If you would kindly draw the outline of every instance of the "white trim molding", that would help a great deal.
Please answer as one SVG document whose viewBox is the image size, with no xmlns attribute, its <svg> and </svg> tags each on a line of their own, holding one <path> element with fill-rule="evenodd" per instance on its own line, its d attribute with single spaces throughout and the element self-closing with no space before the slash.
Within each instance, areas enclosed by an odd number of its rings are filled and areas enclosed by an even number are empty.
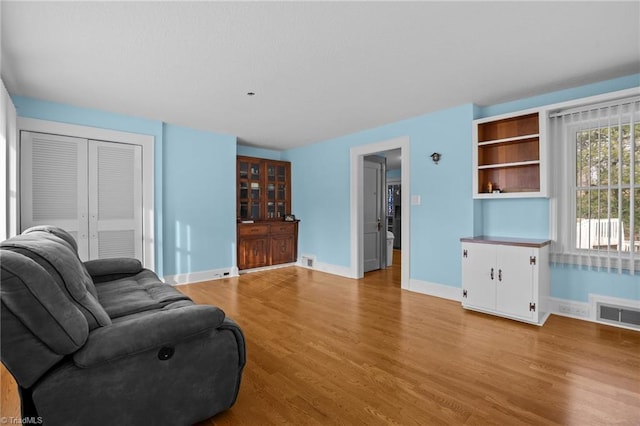
<svg viewBox="0 0 640 426">
<path fill-rule="evenodd" d="M 624 307 L 628 307 L 632 309 L 640 310 L 640 300 L 637 300 L 600 295 L 590 293 L 588 296 L 588 302 L 583 302 L 565 299 L 549 297 L 549 307 L 550 313 L 557 315 L 588 321 L 600 324 L 633 330 L 637 332 L 637 328 L 628 327 L 623 324 L 620 324 L 598 320 L 598 304 L 603 304 Z"/>
<path fill-rule="evenodd" d="M 313 270 L 347 278 L 354 279 L 358 279 L 358 277 L 352 275 L 352 268 L 348 267 L 319 262 L 315 259 L 313 267 L 309 267 L 305 265 L 300 261 L 294 265 L 303 268 Z"/>
<path fill-rule="evenodd" d="M 17 139 L 17 116 L 16 109 L 8 92 L 2 80 L 0 78 L 0 162 L 3 166 L 3 171 L 0 177 L 0 241 L 17 235 L 18 212 L 17 207 L 17 178 L 18 174 Z"/>
<path fill-rule="evenodd" d="M 238 273 L 236 268 L 231 267 L 229 268 L 225 268 L 203 271 L 165 276 L 163 278 L 164 282 L 173 286 L 191 284 L 199 282 L 228 278 L 233 277 L 237 277 Z"/>
<path fill-rule="evenodd" d="M 548 300 L 548 308 L 549 312 L 556 315 L 569 317 L 584 320 L 591 320 L 590 309 L 590 304 L 585 302 L 580 302 L 572 300 L 549 297 Z"/>
<path fill-rule="evenodd" d="M 410 279 L 409 286 L 407 290 L 427 295 L 460 302 L 461 300 L 461 287 L 452 286 L 435 283 L 414 279 Z"/>
</svg>

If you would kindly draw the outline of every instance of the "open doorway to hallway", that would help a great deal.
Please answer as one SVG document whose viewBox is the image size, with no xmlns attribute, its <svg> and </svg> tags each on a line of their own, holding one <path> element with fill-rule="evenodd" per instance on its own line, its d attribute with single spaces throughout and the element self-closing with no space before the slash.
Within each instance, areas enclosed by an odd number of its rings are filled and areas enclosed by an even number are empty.
<svg viewBox="0 0 640 426">
<path fill-rule="evenodd" d="M 410 181 L 410 145 L 408 136 L 398 138 L 351 148 L 351 186 L 350 190 L 351 198 L 351 273 L 354 278 L 362 278 L 364 274 L 364 255 L 365 251 L 364 242 L 364 198 L 363 194 L 364 182 L 364 157 L 394 151 L 398 152 L 400 162 L 399 175 L 401 188 L 400 195 L 398 221 L 402 224 L 398 231 L 399 246 L 401 250 L 393 255 L 399 259 L 400 283 L 401 288 L 409 289 L 410 231 L 410 211 L 409 207 Z M 385 234 L 385 244 L 387 239 L 386 234 L 389 224 L 388 211 L 385 207 L 382 229 Z M 385 205 L 387 193 L 385 184 L 382 192 L 385 196 Z M 403 210 L 402 206 L 407 206 Z"/>
<path fill-rule="evenodd" d="M 366 281 L 384 287 L 401 288 L 401 224 L 402 201 L 401 192 L 401 148 L 394 149 L 365 156 L 364 190 L 364 241 L 365 261 L 364 268 Z M 378 194 L 378 203 L 382 212 L 378 215 L 380 222 L 380 237 L 382 241 L 380 261 L 377 267 L 371 268 L 368 255 L 371 251 L 372 239 L 368 237 L 371 232 L 367 233 L 368 217 L 368 209 L 373 204 L 367 201 L 368 195 L 368 189 L 371 193 L 371 173 L 367 173 L 367 161 L 383 163 L 383 175 Z"/>
</svg>

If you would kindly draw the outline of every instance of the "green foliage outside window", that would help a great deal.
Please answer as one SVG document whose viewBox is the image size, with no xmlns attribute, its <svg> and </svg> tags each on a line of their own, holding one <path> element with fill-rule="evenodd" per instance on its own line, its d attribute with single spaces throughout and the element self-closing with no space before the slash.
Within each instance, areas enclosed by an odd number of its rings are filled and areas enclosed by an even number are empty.
<svg viewBox="0 0 640 426">
<path fill-rule="evenodd" d="M 576 135 L 576 217 L 578 224 L 582 221 L 590 219 L 620 219 L 623 225 L 623 240 L 640 242 L 640 124 L 635 124 L 633 138 L 631 134 L 631 125 L 628 123 L 580 131 Z M 630 233 L 632 215 L 634 219 L 634 235 L 632 240 Z M 610 244 L 613 249 L 618 249 L 616 240 Z M 631 199 L 632 192 L 634 200 L 632 206 Z"/>
</svg>

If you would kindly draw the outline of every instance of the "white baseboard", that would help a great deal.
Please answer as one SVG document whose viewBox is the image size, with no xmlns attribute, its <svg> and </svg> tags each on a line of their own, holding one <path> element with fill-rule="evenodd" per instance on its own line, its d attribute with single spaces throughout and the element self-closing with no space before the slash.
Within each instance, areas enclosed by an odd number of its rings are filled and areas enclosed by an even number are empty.
<svg viewBox="0 0 640 426">
<path fill-rule="evenodd" d="M 593 321 L 595 320 L 595 311 L 592 319 L 590 304 L 586 302 L 581 302 L 565 299 L 550 297 L 548 299 L 548 311 L 553 314 L 563 316 L 579 319 Z"/>
<path fill-rule="evenodd" d="M 181 285 L 194 283 L 238 276 L 238 271 L 237 267 L 232 267 L 228 268 L 225 268 L 181 274 L 172 275 L 163 277 L 164 282 L 171 285 Z"/>
<path fill-rule="evenodd" d="M 461 301 L 461 288 L 457 287 L 423 281 L 422 280 L 410 279 L 409 282 L 409 287 L 407 290 L 437 297 L 457 301 Z"/>
<path fill-rule="evenodd" d="M 261 267 L 243 270 L 238 273 L 243 274 L 272 270 L 298 265 L 295 263 L 283 263 L 285 264 L 280 264 Z"/>
<path fill-rule="evenodd" d="M 321 262 L 314 261 L 314 266 L 311 268 L 303 264 L 300 259 L 296 265 L 303 268 L 315 270 L 335 275 L 341 276 L 346 278 L 357 279 L 357 277 L 353 276 L 352 272 L 350 267 L 339 266 Z"/>
<path fill-rule="evenodd" d="M 637 331 L 637 328 L 627 327 L 624 325 L 598 320 L 597 315 L 598 303 L 603 303 L 618 306 L 627 306 L 633 308 L 640 309 L 640 300 L 636 300 L 612 297 L 594 294 L 588 294 L 589 302 L 580 302 L 571 300 L 549 297 L 549 312 L 561 316 L 569 317 L 612 326 Z"/>
</svg>

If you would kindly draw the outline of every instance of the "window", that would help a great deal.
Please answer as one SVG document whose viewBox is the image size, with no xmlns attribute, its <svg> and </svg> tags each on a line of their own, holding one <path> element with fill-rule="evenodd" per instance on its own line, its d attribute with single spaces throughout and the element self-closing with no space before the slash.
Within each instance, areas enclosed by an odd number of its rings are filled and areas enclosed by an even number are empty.
<svg viewBox="0 0 640 426">
<path fill-rule="evenodd" d="M 552 250 L 552 260 L 561 263 L 573 263 L 598 268 L 636 271 L 640 257 L 640 97 L 587 106 L 557 112 L 551 115 L 553 176 L 554 191 L 552 201 L 555 226 L 554 246 Z"/>
</svg>

